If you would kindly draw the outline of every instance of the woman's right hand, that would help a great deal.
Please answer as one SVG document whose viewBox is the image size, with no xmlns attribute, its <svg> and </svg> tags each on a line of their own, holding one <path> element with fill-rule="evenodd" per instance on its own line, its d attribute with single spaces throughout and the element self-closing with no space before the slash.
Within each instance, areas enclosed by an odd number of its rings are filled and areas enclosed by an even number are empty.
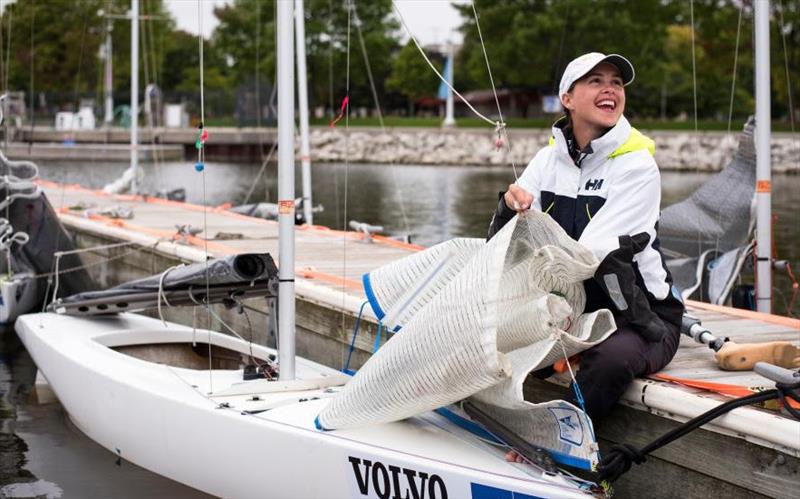
<svg viewBox="0 0 800 499">
<path fill-rule="evenodd" d="M 534 199 L 533 195 L 522 188 L 515 184 L 510 184 L 504 196 L 504 203 L 511 209 L 518 212 L 527 211 L 532 206 Z"/>
</svg>

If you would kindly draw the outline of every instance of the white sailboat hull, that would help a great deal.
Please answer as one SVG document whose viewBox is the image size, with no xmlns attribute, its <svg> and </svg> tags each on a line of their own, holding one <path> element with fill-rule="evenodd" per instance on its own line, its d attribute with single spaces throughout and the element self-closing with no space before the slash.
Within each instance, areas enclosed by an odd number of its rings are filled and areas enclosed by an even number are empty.
<svg viewBox="0 0 800 499">
<path fill-rule="evenodd" d="M 584 497 L 586 493 L 561 475 L 550 476 L 531 466 L 504 462 L 504 450 L 484 442 L 434 412 L 400 422 L 326 433 L 315 428 L 314 419 L 336 389 L 329 387 L 340 375 L 336 370 L 297 358 L 297 382 L 242 381 L 242 369 L 196 369 L 156 363 L 117 350 L 139 346 L 152 352 L 190 346 L 193 340 L 248 355 L 250 351 L 262 359 L 275 352 L 229 336 L 170 324 L 167 328 L 158 320 L 130 314 L 100 319 L 86 319 L 46 313 L 22 316 L 16 323 L 17 332 L 75 424 L 93 440 L 124 459 L 169 478 L 214 495 L 229 497 L 378 497 L 382 498 Z"/>
</svg>

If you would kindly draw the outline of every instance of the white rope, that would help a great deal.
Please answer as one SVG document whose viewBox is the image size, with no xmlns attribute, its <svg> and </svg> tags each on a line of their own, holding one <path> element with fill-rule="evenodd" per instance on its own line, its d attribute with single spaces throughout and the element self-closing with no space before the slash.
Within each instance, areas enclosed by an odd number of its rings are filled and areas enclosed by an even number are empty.
<svg viewBox="0 0 800 499">
<path fill-rule="evenodd" d="M 481 45 L 492 89 L 499 115 L 500 122 L 504 122 L 501 108 L 497 94 L 496 89 L 491 70 L 487 53 L 486 51 L 481 29 L 480 30 L 479 17 L 473 0 L 471 4 Z"/>
<path fill-rule="evenodd" d="M 496 125 L 496 131 L 499 140 L 504 138 L 503 141 L 510 159 L 515 181 L 519 180 L 517 169 L 511 149 L 510 140 L 508 134 L 506 125 L 503 118 L 502 111 L 493 78 L 488 57 L 479 23 L 479 17 L 473 0 L 471 4 L 482 50 L 487 68 L 490 81 L 500 120 Z M 531 240 L 533 240 L 532 233 Z"/>
<path fill-rule="evenodd" d="M 168 273 L 173 270 L 179 267 L 183 266 L 183 264 L 172 266 L 161 273 L 159 280 L 157 298 L 157 308 L 159 317 L 163 324 L 166 329 L 168 326 L 163 316 L 162 309 L 162 299 L 167 306 L 171 307 L 171 305 L 168 301 L 164 292 L 163 285 L 164 280 Z"/>
<path fill-rule="evenodd" d="M 503 122 L 502 112 L 492 75 L 489 61 L 481 31 L 479 21 L 479 17 L 473 0 L 471 4 L 477 29 L 489 76 L 498 111 L 500 122 Z M 580 388 L 571 366 L 562 337 L 565 333 L 562 331 L 557 335 L 572 382 L 580 393 Z M 511 153 L 511 147 L 506 128 L 504 126 L 502 130 L 505 136 L 505 143 L 511 162 L 515 178 L 518 182 L 518 176 L 516 166 Z M 535 241 L 531 225 L 527 224 L 529 237 L 531 242 Z M 592 433 L 593 442 L 596 442 L 593 431 Z M 585 411 L 582 403 L 581 409 Z"/>
<path fill-rule="evenodd" d="M 430 67 L 443 83 L 457 96 L 461 99 L 474 114 L 486 122 L 496 127 L 502 126 L 501 122 L 490 119 L 475 109 L 468 100 L 463 97 L 442 75 L 432 63 L 419 43 L 407 25 L 395 1 L 393 0 L 392 4 L 403 26 L 411 39 L 423 57 Z"/>
</svg>

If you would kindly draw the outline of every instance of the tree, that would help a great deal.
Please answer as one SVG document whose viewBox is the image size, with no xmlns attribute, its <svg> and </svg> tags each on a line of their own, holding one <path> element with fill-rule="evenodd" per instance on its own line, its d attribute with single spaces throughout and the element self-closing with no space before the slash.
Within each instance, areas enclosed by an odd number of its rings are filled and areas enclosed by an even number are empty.
<svg viewBox="0 0 800 499">
<path fill-rule="evenodd" d="M 78 97 L 94 94 L 98 102 L 102 95 L 104 84 L 103 60 L 100 56 L 100 47 L 105 43 L 107 28 L 107 15 L 114 17 L 112 31 L 114 80 L 113 85 L 118 101 L 124 100 L 130 89 L 130 21 L 119 18 L 127 14 L 130 6 L 129 0 L 82 0 L 78 2 L 45 2 L 33 0 L 19 0 L 6 6 L 0 19 L 2 52 L 9 51 L 11 55 L 8 67 L 3 67 L 2 78 L 9 81 L 9 90 L 22 90 L 35 93 L 44 92 L 50 94 L 51 104 L 63 105 L 77 105 Z M 173 43 L 174 22 L 169 16 L 161 0 L 142 0 L 140 14 L 149 18 L 140 21 L 140 81 L 143 87 L 148 83 L 160 83 L 163 75 L 165 52 L 170 51 Z M 168 71 L 181 72 L 191 59 L 172 58 Z M 176 83 L 172 77 L 170 84 Z M 10 48 L 8 37 L 10 29 Z"/>
<path fill-rule="evenodd" d="M 475 1 L 483 37 L 496 85 L 502 87 L 527 87 L 539 89 L 542 93 L 556 93 L 561 75 L 567 63 L 576 56 L 589 51 L 626 54 L 638 68 L 647 63 L 648 71 L 637 73 L 637 85 L 635 89 L 637 108 L 645 109 L 657 104 L 660 87 L 660 77 L 650 71 L 663 56 L 663 45 L 667 35 L 665 19 L 671 19 L 674 9 L 659 0 L 642 0 L 634 2 L 615 0 L 598 0 L 591 2 L 583 0 L 522 0 L 505 2 Z M 471 5 L 457 6 L 463 18 L 461 30 L 464 35 L 464 42 L 460 56 L 460 64 L 466 67 L 467 77 L 458 80 L 478 88 L 489 88 L 488 74 Z"/>
<path fill-rule="evenodd" d="M 408 98 L 409 102 L 409 109 L 413 111 L 413 102 L 422 97 L 435 94 L 440 80 L 422 57 L 413 41 L 409 41 L 399 52 L 395 58 L 391 74 L 386 82 L 387 90 L 395 91 Z M 442 67 L 437 67 L 437 70 L 442 71 Z"/>
<path fill-rule="evenodd" d="M 698 116 L 702 118 L 726 118 L 729 112 L 740 8 L 742 13 L 733 113 L 739 120 L 753 112 L 753 65 L 752 36 L 753 14 L 750 2 L 739 0 L 696 0 L 691 4 L 683 0 L 511 0 L 502 2 L 475 0 L 488 56 L 497 85 L 503 87 L 528 86 L 547 93 L 555 92 L 565 65 L 574 57 L 587 51 L 618 52 L 630 58 L 637 70 L 635 83 L 628 88 L 628 114 L 643 116 L 658 116 L 664 102 L 667 115 L 694 114 L 694 97 L 696 91 Z M 771 56 L 773 116 L 788 115 L 791 82 L 800 82 L 800 2 L 773 1 Z M 464 42 L 457 61 L 462 71 L 458 79 L 460 88 L 489 88 L 488 75 L 471 4 L 455 6 L 461 11 Z M 794 107 L 798 106 L 796 92 L 791 95 Z M 695 79 L 692 66 L 693 49 L 695 62 Z"/>
<path fill-rule="evenodd" d="M 23 90 L 38 92 L 59 92 L 72 94 L 66 99 L 77 98 L 78 94 L 94 89 L 97 83 L 96 56 L 104 36 L 102 20 L 98 12 L 104 4 L 104 0 L 87 0 L 73 4 L 52 5 L 32 0 L 19 0 L 6 6 L 1 19 L 3 51 L 9 50 L 7 37 L 10 29 L 10 60 L 8 66 L 3 68 L 3 81 L 7 79 L 10 90 Z"/>
</svg>

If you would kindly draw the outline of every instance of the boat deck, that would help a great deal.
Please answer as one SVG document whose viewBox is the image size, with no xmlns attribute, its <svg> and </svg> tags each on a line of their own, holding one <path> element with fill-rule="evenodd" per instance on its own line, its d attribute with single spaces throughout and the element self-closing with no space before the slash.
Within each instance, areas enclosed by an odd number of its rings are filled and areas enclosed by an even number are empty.
<svg viewBox="0 0 800 499">
<path fill-rule="evenodd" d="M 204 261 L 205 251 L 214 256 L 247 252 L 269 252 L 278 260 L 278 223 L 235 214 L 222 207 L 205 209 L 201 206 L 132 196 L 113 196 L 75 186 L 64 186 L 43 182 L 42 186 L 66 226 L 72 230 L 101 234 L 112 240 L 135 242 L 143 246 L 155 246 L 159 252 L 190 261 Z M 417 251 L 421 248 L 384 237 L 374 237 L 372 243 L 365 242 L 363 235 L 313 226 L 296 227 L 296 289 L 300 298 L 308 297 L 321 306 L 356 314 L 365 297 L 361 283 L 361 274 Z M 800 344 L 800 320 L 698 303 L 689 303 L 689 309 L 715 335 L 729 337 L 737 343 L 756 343 L 781 340 Z M 717 405 L 725 397 L 709 390 L 689 387 L 679 383 L 650 378 L 636 381 L 624 396 L 623 405 L 675 421 L 684 421 Z M 800 457 L 800 423 L 772 411 L 742 407 L 717 420 L 710 430 L 765 447 L 796 458 Z M 733 372 L 720 370 L 716 365 L 712 350 L 683 336 L 675 360 L 661 373 L 677 378 L 742 387 L 769 387 L 773 384 L 753 371 Z M 114 219 L 97 213 L 110 206 L 125 206 L 133 209 L 134 217 L 129 220 Z M 176 226 L 203 227 L 208 227 L 195 236 L 178 235 Z M 337 339 L 347 341 L 341 330 Z M 359 338 L 359 344 L 368 344 L 366 339 Z M 375 319 L 367 310 L 365 316 Z"/>
</svg>

